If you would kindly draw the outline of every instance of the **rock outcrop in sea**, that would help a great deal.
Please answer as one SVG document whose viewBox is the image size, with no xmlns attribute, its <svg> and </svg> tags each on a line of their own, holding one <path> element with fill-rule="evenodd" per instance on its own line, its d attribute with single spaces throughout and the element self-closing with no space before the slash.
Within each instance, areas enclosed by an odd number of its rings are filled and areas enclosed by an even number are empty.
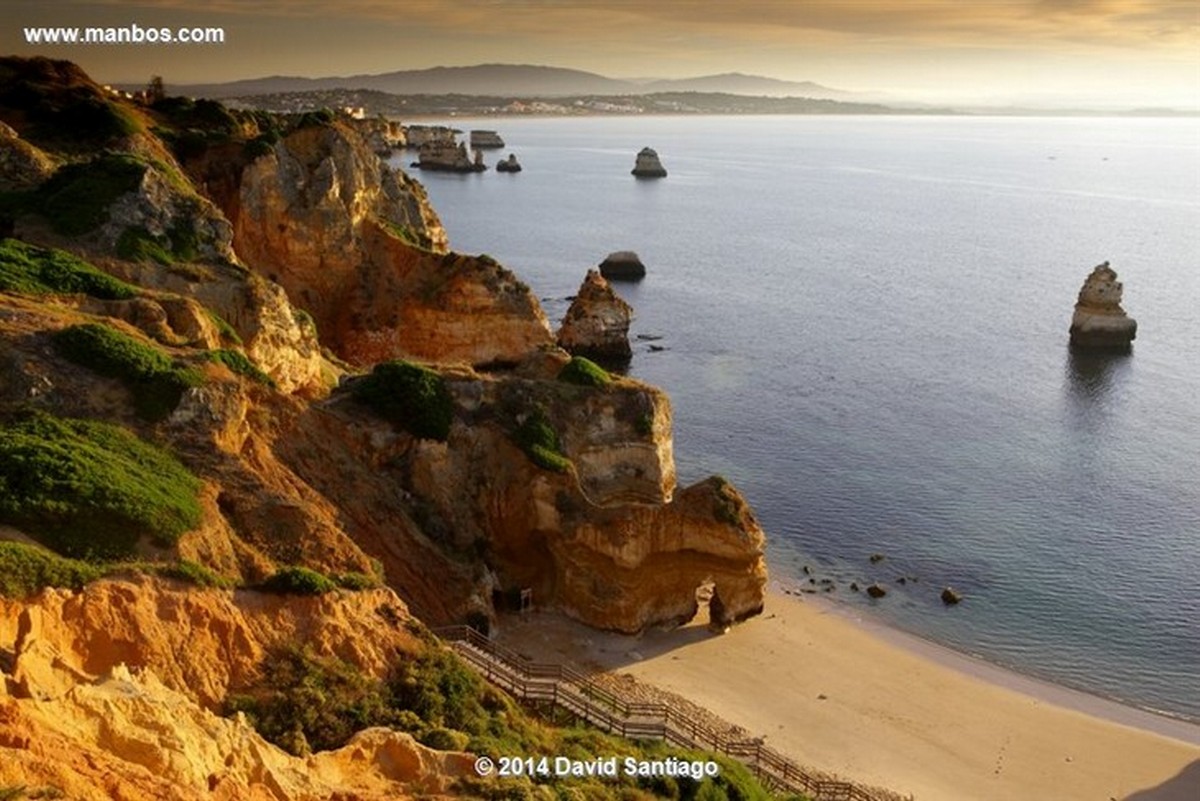
<svg viewBox="0 0 1200 801">
<path fill-rule="evenodd" d="M 634 281 L 641 280 L 646 275 L 646 268 L 636 253 L 632 251 L 617 251 L 609 254 L 599 265 L 599 272 L 608 281 Z"/>
<path fill-rule="evenodd" d="M 568 309 L 557 336 L 558 345 L 573 355 L 582 356 L 602 364 L 618 366 L 627 364 L 633 356 L 628 334 L 633 314 L 631 306 L 617 295 L 597 270 L 589 270 L 575 298 Z"/>
<path fill-rule="evenodd" d="M 1128 316 L 1121 305 L 1123 287 L 1116 274 L 1107 261 L 1095 267 L 1086 279 L 1080 291 L 1073 315 L 1069 332 L 1071 346 L 1074 350 L 1093 352 L 1130 352 L 1137 330 L 1137 321 Z"/>
<path fill-rule="evenodd" d="M 472 158 L 465 143 L 435 141 L 421 146 L 417 166 L 423 170 L 465 173 L 486 171 L 486 166 L 483 162 L 481 151 L 475 150 Z"/>
<path fill-rule="evenodd" d="M 515 155 L 510 153 L 507 158 L 497 162 L 496 167 L 497 172 L 506 172 L 510 173 L 521 172 L 522 168 Z"/>
<path fill-rule="evenodd" d="M 657 153 L 654 149 L 645 146 L 637 155 L 635 165 L 631 174 L 637 177 L 656 178 L 667 177 L 667 171 L 663 166 Z"/>
<path fill-rule="evenodd" d="M 496 149 L 505 147 L 505 142 L 495 130 L 470 130 L 469 139 L 471 149 Z"/>
</svg>

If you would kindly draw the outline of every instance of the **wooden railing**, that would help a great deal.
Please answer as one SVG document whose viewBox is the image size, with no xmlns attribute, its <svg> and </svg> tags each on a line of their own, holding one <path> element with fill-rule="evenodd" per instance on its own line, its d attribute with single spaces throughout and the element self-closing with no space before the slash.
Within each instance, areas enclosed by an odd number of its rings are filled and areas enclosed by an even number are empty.
<svg viewBox="0 0 1200 801">
<path fill-rule="evenodd" d="M 814 776 L 763 743 L 761 739 L 734 739 L 666 704 L 631 701 L 600 685 L 584 673 L 563 665 L 532 662 L 465 625 L 434 630 L 437 634 L 487 680 L 524 702 L 549 703 L 604 731 L 627 738 L 658 739 L 683 748 L 706 750 L 730 756 L 742 762 L 771 790 L 805 794 L 821 801 L 882 801 L 876 796 L 855 784 Z"/>
</svg>

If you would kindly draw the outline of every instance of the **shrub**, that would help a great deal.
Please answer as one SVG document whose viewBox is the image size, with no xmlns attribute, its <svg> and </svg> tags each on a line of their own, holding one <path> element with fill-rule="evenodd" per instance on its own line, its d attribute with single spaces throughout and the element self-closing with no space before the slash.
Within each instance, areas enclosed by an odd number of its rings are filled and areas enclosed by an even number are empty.
<svg viewBox="0 0 1200 801">
<path fill-rule="evenodd" d="M 337 585 L 333 580 L 321 573 L 311 569 L 300 566 L 289 566 L 279 570 L 262 584 L 262 590 L 283 594 L 306 595 L 320 595 L 337 589 Z"/>
<path fill-rule="evenodd" d="M 201 587 L 214 588 L 229 588 L 233 586 L 233 582 L 210 569 L 197 563 L 186 560 L 181 560 L 175 563 L 157 566 L 152 571 L 164 577 L 186 581 Z"/>
<path fill-rule="evenodd" d="M 392 705 L 398 709 L 410 710 L 431 726 L 449 728 L 472 734 L 482 734 L 489 731 L 490 713 L 482 704 L 485 687 L 481 679 L 452 652 L 438 648 L 433 648 L 413 659 L 407 660 L 397 667 L 388 684 Z"/>
<path fill-rule="evenodd" d="M 549 421 L 543 409 L 535 408 L 516 431 L 515 438 L 517 443 L 533 462 L 544 469 L 556 472 L 563 473 L 569 470 L 571 463 L 562 452 L 559 438 Z"/>
<path fill-rule="evenodd" d="M 196 498 L 200 482 L 172 456 L 119 427 L 95 421 L 61 419 L 36 412 L 0 426 L 0 521 L 15 525 L 63 555 L 91 560 L 132 557 L 139 539 L 146 536 L 165 546 L 175 542 L 181 534 L 199 524 L 201 512 Z"/>
<path fill-rule="evenodd" d="M 153 261 L 163 265 L 171 265 L 175 260 L 174 255 L 164 247 L 163 241 L 149 233 L 144 227 L 128 227 L 123 231 L 118 240 L 116 246 L 117 255 L 122 259 L 129 261 Z"/>
<path fill-rule="evenodd" d="M 155 347 L 106 325 L 91 323 L 69 327 L 58 332 L 52 338 L 56 349 L 65 357 L 102 375 L 120 380 L 129 387 L 134 396 L 135 408 L 139 415 L 150 420 L 162 419 L 175 409 L 184 391 L 203 382 L 203 377 L 194 370 L 174 363 L 166 353 Z"/>
<path fill-rule="evenodd" d="M 264 665 L 265 684 L 246 694 L 232 697 L 225 702 L 228 712 L 244 712 L 264 737 L 294 754 L 303 756 L 309 750 L 326 750 L 341 747 L 358 731 L 367 727 L 391 724 L 394 714 L 388 706 L 382 683 L 364 675 L 355 667 L 335 658 L 318 658 L 308 650 L 292 647 L 271 654 Z"/>
<path fill-rule="evenodd" d="M 206 352 L 202 357 L 207 360 L 224 365 L 232 372 L 249 378 L 272 388 L 276 388 L 276 383 L 273 379 L 251 362 L 245 354 L 239 351 L 228 349 L 219 349 Z"/>
<path fill-rule="evenodd" d="M 243 147 L 243 152 L 247 159 L 252 161 L 260 157 L 270 154 L 273 150 L 274 146 L 279 140 L 278 134 L 274 131 L 269 131 L 247 141 Z"/>
<path fill-rule="evenodd" d="M 333 577 L 338 587 L 353 591 L 361 591 L 374 589 L 380 586 L 380 581 L 375 577 L 359 572 L 349 572 Z"/>
<path fill-rule="evenodd" d="M 441 727 L 435 727 L 426 730 L 417 737 L 418 741 L 430 748 L 442 751 L 462 751 L 466 749 L 470 740 L 469 736 L 461 732 Z"/>
<path fill-rule="evenodd" d="M 369 376 L 364 377 L 353 385 L 353 397 L 381 416 L 399 425 L 417 437 L 445 441 L 448 437 L 453 415 L 453 403 L 443 377 L 433 370 L 403 361 L 392 361 L 377 365 Z"/>
<path fill-rule="evenodd" d="M 61 557 L 36 546 L 15 542 L 0 542 L 0 596 L 19 598 L 27 597 L 45 587 L 55 587 L 79 590 L 86 584 L 101 577 L 101 569 L 85 562 Z"/>
<path fill-rule="evenodd" d="M 12 239 L 0 240 L 0 290 L 30 294 L 55 293 L 80 293 L 103 299 L 127 299 L 138 295 L 137 289 L 102 272 L 90 264 L 62 250 L 41 248 Z"/>
<path fill-rule="evenodd" d="M 590 360 L 580 356 L 574 356 L 563 368 L 558 375 L 559 380 L 577 385 L 601 388 L 611 383 L 612 379 L 608 372 Z"/>
<path fill-rule="evenodd" d="M 146 162 L 127 154 L 106 153 L 88 162 L 64 165 L 37 190 L 39 212 L 46 217 L 55 231 L 68 236 L 78 236 L 92 231 L 108 219 L 110 205 L 122 195 L 137 189 L 147 168 Z"/>
</svg>

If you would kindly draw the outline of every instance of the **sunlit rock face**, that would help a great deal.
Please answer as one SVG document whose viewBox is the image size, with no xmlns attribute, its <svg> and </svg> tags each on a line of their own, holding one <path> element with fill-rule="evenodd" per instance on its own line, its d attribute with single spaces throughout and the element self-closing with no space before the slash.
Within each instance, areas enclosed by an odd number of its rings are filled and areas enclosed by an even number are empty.
<svg viewBox="0 0 1200 801">
<path fill-rule="evenodd" d="M 243 172 L 239 201 L 227 210 L 233 220 L 237 253 L 257 272 L 282 285 L 294 303 L 312 315 L 323 343 L 352 364 L 363 365 L 394 358 L 478 364 L 517 362 L 536 348 L 554 344 L 547 321 L 529 289 L 493 259 L 447 253 L 446 235 L 420 184 L 383 164 L 354 131 L 337 125 L 302 128 L 280 141 L 271 153 L 256 160 Z"/>
<path fill-rule="evenodd" d="M 1071 348 L 1081 351 L 1112 352 L 1129 352 L 1137 331 L 1137 321 L 1128 316 L 1121 305 L 1123 286 L 1117 279 L 1117 273 L 1105 262 L 1094 268 L 1085 281 L 1080 291 L 1069 331 Z"/>
<path fill-rule="evenodd" d="M 632 355 L 628 334 L 633 314 L 632 308 L 614 292 L 608 281 L 595 269 L 589 271 L 574 300 L 568 310 L 558 334 L 558 345 L 573 355 L 582 356 L 605 365 L 620 365 L 628 363 Z"/>
</svg>

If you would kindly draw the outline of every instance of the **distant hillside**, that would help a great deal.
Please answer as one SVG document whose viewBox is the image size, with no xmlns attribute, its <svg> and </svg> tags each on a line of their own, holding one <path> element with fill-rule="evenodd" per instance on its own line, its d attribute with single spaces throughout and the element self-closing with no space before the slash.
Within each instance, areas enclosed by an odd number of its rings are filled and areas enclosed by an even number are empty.
<svg viewBox="0 0 1200 801">
<path fill-rule="evenodd" d="M 810 81 L 794 82 L 739 73 L 724 74 L 685 79 L 656 80 L 641 85 L 640 90 L 647 93 L 688 91 L 742 95 L 784 97 L 805 97 L 829 99 L 848 99 L 853 93 L 824 86 Z"/>
<path fill-rule="evenodd" d="M 217 84 L 168 86 L 171 92 L 197 97 L 231 98 L 293 92 L 323 91 L 337 89 L 374 90 L 399 95 L 448 95 L 453 94 L 502 97 L 557 97 L 587 95 L 622 95 L 690 91 L 760 96 L 786 96 L 844 99 L 849 93 L 810 82 L 792 82 L 737 73 L 682 79 L 639 81 L 619 80 L 584 71 L 543 66 L 487 64 L 468 67 L 446 67 L 368 75 L 314 78 L 275 76 Z"/>
</svg>

